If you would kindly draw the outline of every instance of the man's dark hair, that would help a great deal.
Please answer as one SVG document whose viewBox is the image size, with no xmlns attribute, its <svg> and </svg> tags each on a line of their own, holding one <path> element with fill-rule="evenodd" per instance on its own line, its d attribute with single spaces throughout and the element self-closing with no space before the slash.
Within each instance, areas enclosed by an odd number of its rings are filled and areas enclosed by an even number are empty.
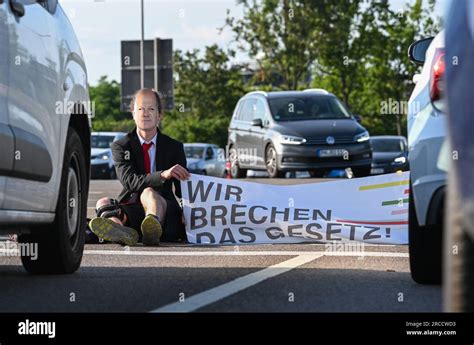
<svg viewBox="0 0 474 345">
<path fill-rule="evenodd" d="M 159 113 L 162 113 L 163 109 L 163 99 L 160 93 L 153 89 L 149 88 L 143 88 L 136 91 L 133 96 L 129 106 L 130 110 L 130 112 L 133 112 L 133 110 L 137 95 L 142 92 L 151 92 L 155 95 Z"/>
</svg>

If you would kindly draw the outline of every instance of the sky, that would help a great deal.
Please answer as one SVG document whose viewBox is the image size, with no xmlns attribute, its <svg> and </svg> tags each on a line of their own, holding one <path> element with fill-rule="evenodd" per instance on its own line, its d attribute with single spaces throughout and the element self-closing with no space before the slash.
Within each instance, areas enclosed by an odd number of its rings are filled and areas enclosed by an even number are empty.
<svg viewBox="0 0 474 345">
<path fill-rule="evenodd" d="M 81 45 L 88 72 L 89 83 L 94 86 L 102 75 L 107 75 L 112 80 L 120 81 L 121 68 L 120 57 L 120 40 L 139 40 L 141 35 L 141 21 L 140 0 L 60 0 L 61 5 L 69 18 Z M 242 7 L 237 5 L 235 0 L 144 0 L 145 39 L 162 38 L 173 38 L 173 48 L 185 51 L 195 49 L 202 49 L 208 45 L 216 44 L 223 48 L 231 47 L 236 48 L 232 41 L 233 35 L 230 29 L 226 28 L 220 34 L 218 28 L 224 27 L 227 9 L 232 17 L 242 18 Z M 414 0 L 389 0 L 394 11 L 400 9 L 408 2 Z M 444 6 L 448 0 L 438 0 L 435 14 L 442 15 Z M 239 52 L 236 59 L 247 60 L 246 53 Z"/>
</svg>

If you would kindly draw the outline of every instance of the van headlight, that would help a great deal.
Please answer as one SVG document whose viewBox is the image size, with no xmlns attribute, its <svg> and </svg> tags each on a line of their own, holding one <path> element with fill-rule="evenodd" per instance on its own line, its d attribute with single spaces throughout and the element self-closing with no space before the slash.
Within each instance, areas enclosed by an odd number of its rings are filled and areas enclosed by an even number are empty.
<svg viewBox="0 0 474 345">
<path fill-rule="evenodd" d="M 370 139 L 370 137 L 368 131 L 365 131 L 361 133 L 356 135 L 354 138 L 354 141 L 359 142 L 364 142 Z"/>
<path fill-rule="evenodd" d="M 198 168 L 198 164 L 197 163 L 193 163 L 189 165 L 188 168 L 188 169 L 192 170 L 196 170 Z"/>
<path fill-rule="evenodd" d="M 110 154 L 108 153 L 104 154 L 101 156 L 101 159 L 105 160 L 109 160 L 110 156 Z"/>
<path fill-rule="evenodd" d="M 405 164 L 407 160 L 405 156 L 400 156 L 396 158 L 395 158 L 393 162 L 391 163 L 394 165 L 398 165 Z"/>
<path fill-rule="evenodd" d="M 294 145 L 298 145 L 302 144 L 306 142 L 306 140 L 305 138 L 287 135 L 279 135 L 278 137 L 278 141 L 282 144 Z"/>
</svg>

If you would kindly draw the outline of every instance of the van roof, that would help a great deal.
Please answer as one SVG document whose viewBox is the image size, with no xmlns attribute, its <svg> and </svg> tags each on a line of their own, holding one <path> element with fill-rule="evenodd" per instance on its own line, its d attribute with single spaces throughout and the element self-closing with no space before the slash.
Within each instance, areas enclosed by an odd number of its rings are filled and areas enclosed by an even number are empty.
<svg viewBox="0 0 474 345">
<path fill-rule="evenodd" d="M 309 90 L 295 91 L 279 91 L 265 92 L 265 96 L 269 99 L 271 99 L 292 96 L 302 96 L 315 95 L 330 96 L 334 96 L 334 95 L 324 90 L 320 89 L 307 89 Z M 258 92 L 252 92 L 248 94 L 247 95 L 247 96 L 258 93 L 262 94 L 264 93 Z"/>
</svg>

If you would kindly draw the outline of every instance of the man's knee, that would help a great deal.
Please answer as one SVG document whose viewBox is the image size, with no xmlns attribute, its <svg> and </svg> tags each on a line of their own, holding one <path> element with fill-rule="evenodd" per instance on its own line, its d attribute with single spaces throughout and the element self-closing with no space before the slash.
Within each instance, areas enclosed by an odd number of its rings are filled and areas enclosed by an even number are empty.
<svg viewBox="0 0 474 345">
<path fill-rule="evenodd" d="M 145 209 L 147 211 L 149 211 L 155 209 L 156 207 L 164 212 L 166 212 L 167 206 L 166 199 L 158 192 L 152 188 L 148 187 L 143 190 L 143 191 L 140 196 L 140 200 L 142 205 Z"/>
<path fill-rule="evenodd" d="M 113 219 L 115 218 L 120 221 L 125 221 L 126 219 L 124 212 L 121 209 L 117 200 L 105 197 L 98 200 L 96 204 L 96 213 L 97 217 L 111 218 Z"/>
<path fill-rule="evenodd" d="M 142 204 L 145 204 L 149 202 L 157 202 L 155 201 L 161 202 L 165 202 L 165 199 L 161 196 L 159 192 L 150 187 L 146 187 L 142 192 L 140 196 L 140 200 Z"/>
<path fill-rule="evenodd" d="M 149 187 L 146 187 L 142 192 L 140 196 L 140 200 L 142 204 L 146 204 L 152 200 L 153 200 L 157 193 L 156 192 L 153 188 Z"/>
<path fill-rule="evenodd" d="M 111 204 L 110 199 L 111 198 L 106 197 L 102 197 L 104 198 L 99 199 L 96 204 L 96 209 L 98 209 L 102 206 L 109 205 Z"/>
</svg>

